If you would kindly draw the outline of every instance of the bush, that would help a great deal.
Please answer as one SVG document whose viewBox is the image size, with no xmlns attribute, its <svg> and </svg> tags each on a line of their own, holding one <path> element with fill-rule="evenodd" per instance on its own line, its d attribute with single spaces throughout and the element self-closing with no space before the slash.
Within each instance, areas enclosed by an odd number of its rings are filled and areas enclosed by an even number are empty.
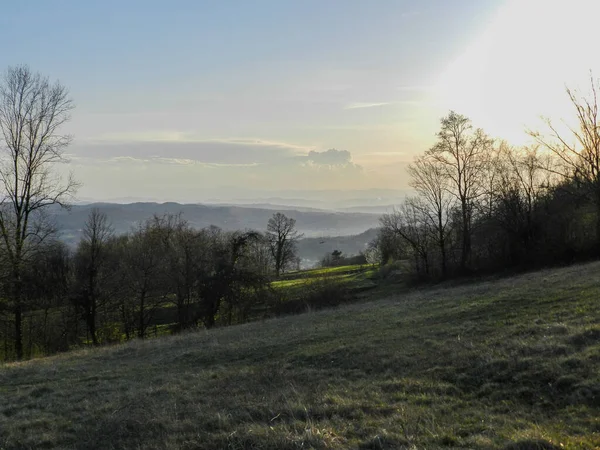
<svg viewBox="0 0 600 450">
<path fill-rule="evenodd" d="M 335 250 L 334 252 L 325 254 L 323 258 L 321 259 L 320 264 L 321 267 L 336 267 L 350 265 L 360 265 L 367 264 L 367 258 L 362 252 L 357 255 L 353 255 L 347 256 L 343 255 L 341 251 Z"/>
</svg>

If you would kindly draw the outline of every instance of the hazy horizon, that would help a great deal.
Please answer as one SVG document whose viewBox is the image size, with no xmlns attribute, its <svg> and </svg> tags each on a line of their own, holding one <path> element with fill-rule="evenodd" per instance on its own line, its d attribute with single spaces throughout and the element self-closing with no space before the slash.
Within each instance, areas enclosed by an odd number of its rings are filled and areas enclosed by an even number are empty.
<svg viewBox="0 0 600 450">
<path fill-rule="evenodd" d="M 0 25 L 0 38 L 11 43 L 0 56 L 0 68 L 23 64 L 68 86 L 76 106 L 66 130 L 75 137 L 67 152 L 70 162 L 60 168 L 65 172 L 72 170 L 82 185 L 77 199 L 142 198 L 175 202 L 232 201 L 236 199 L 280 197 L 280 191 L 408 190 L 407 165 L 434 142 L 440 119 L 451 108 L 467 116 L 493 136 L 519 143 L 526 142 L 525 128 L 535 128 L 542 114 L 560 118 L 567 114 L 564 84 L 579 86 L 600 63 L 593 49 L 595 23 L 599 7 L 593 0 L 557 1 L 527 0 L 441 1 L 382 0 L 375 5 L 363 1 L 247 2 L 118 2 L 114 0 L 95 4 L 71 1 L 51 5 L 42 1 L 4 5 Z M 52 27 L 52 33 L 20 33 L 23 22 L 37 28 Z"/>
<path fill-rule="evenodd" d="M 266 204 L 286 206 L 297 206 L 330 209 L 358 206 L 377 206 L 397 204 L 408 195 L 412 195 L 412 190 L 406 189 L 379 189 L 375 188 L 360 190 L 282 190 L 276 191 L 247 189 L 242 193 L 238 193 L 235 186 L 219 186 L 202 192 L 201 195 L 187 198 L 183 196 L 179 201 L 168 197 L 154 196 L 87 197 L 77 196 L 73 202 L 77 204 L 104 203 L 115 203 L 122 204 L 142 202 L 163 203 L 174 202 L 184 204 L 222 204 L 241 205 Z"/>
</svg>

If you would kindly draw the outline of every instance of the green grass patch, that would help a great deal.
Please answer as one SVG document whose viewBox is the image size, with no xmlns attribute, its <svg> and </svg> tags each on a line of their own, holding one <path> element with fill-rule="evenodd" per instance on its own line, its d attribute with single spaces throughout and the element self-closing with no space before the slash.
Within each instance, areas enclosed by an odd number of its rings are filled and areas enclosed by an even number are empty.
<svg viewBox="0 0 600 450">
<path fill-rule="evenodd" d="M 329 275 L 338 275 L 359 272 L 361 272 L 373 267 L 370 265 L 348 265 L 344 266 L 330 267 L 312 269 L 290 272 L 283 274 L 281 278 L 286 279 L 313 278 L 318 278 Z"/>
<path fill-rule="evenodd" d="M 259 449 L 428 449 L 451 448 L 476 449 L 594 449 L 600 445 L 600 262 L 461 286 L 441 285 L 324 311 L 98 349 L 92 349 L 0 367 L 0 449 L 30 448 Z"/>
<path fill-rule="evenodd" d="M 369 283 L 366 281 L 373 280 L 377 273 L 377 269 L 370 265 L 352 265 L 348 266 L 343 266 L 327 268 L 322 268 L 291 272 L 285 274 L 279 279 L 272 282 L 271 285 L 274 289 L 281 291 L 287 291 L 288 294 L 293 294 L 308 284 L 320 281 L 334 282 L 346 284 L 348 288 L 360 288 L 369 285 L 373 287 L 376 285 L 373 282 Z"/>
</svg>

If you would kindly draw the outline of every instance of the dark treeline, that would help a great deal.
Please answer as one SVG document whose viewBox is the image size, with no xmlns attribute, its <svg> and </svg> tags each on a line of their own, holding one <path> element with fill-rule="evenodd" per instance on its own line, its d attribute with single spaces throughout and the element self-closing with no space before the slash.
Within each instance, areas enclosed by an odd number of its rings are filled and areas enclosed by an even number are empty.
<svg viewBox="0 0 600 450">
<path fill-rule="evenodd" d="M 281 299 L 269 286 L 273 278 L 297 264 L 294 247 L 297 236 L 294 220 L 276 212 L 263 233 L 252 231 L 227 232 L 215 227 L 199 230 L 191 228 L 179 215 L 154 216 L 124 235 L 114 235 L 107 215 L 96 209 L 91 212 L 83 231 L 83 238 L 72 252 L 64 243 L 51 239 L 33 249 L 28 263 L 23 267 L 21 307 L 23 357 L 54 353 L 87 344 L 94 345 L 150 336 L 162 332 L 175 332 L 190 328 L 207 327 L 245 322 L 249 319 L 271 315 Z M 4 359 L 16 358 L 14 315 L 7 307 L 0 310 L 0 338 Z M 5 294 L 9 298 L 10 282 L 4 284 Z M 10 281 L 10 273 L 4 279 Z"/>
<path fill-rule="evenodd" d="M 370 257 L 383 262 L 409 260 L 412 271 L 418 279 L 438 279 L 467 274 L 526 269 L 587 259 L 600 256 L 600 134 L 596 96 L 597 86 L 593 80 L 591 95 L 582 97 L 571 90 L 567 91 L 575 112 L 575 125 L 558 128 L 548 120 L 546 132 L 530 132 L 534 144 L 526 147 L 514 147 L 503 141 L 495 142 L 483 130 L 474 128 L 468 118 L 454 112 L 442 119 L 436 143 L 410 165 L 408 171 L 415 194 L 394 211 L 381 217 L 381 229 L 369 252 Z"/>
</svg>

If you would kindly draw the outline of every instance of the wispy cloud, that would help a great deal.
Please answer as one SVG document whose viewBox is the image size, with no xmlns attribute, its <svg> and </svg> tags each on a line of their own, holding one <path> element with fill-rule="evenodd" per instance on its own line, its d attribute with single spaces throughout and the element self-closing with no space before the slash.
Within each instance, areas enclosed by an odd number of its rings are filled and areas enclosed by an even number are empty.
<svg viewBox="0 0 600 450">
<path fill-rule="evenodd" d="M 122 166 L 162 165 L 175 166 L 194 166 L 198 168 L 243 168 L 263 166 L 279 169 L 309 165 L 323 167 L 353 167 L 351 155 L 349 151 L 332 149 L 325 151 L 317 151 L 315 147 L 277 141 L 251 138 L 225 138 L 220 139 L 189 141 L 123 141 L 99 142 L 75 145 L 69 155 L 72 162 L 79 165 L 94 163 Z"/>
<path fill-rule="evenodd" d="M 216 139 L 212 139 L 200 142 L 215 142 L 227 144 L 234 144 L 250 146 L 264 147 L 262 146 L 281 148 L 300 151 L 307 151 L 314 150 L 316 146 L 308 146 L 276 141 L 267 140 L 256 138 L 220 138 Z"/>
<path fill-rule="evenodd" d="M 385 106 L 393 104 L 393 102 L 356 102 L 348 105 L 343 109 L 349 110 L 354 109 L 369 108 Z"/>
<path fill-rule="evenodd" d="M 209 163 L 197 160 L 181 158 L 172 158 L 155 156 L 145 157 L 119 156 L 115 156 L 107 158 L 87 157 L 77 157 L 76 160 L 79 163 L 83 163 L 87 162 L 109 164 L 115 164 L 119 165 L 124 164 L 161 164 L 187 166 L 196 165 L 205 168 L 247 167 L 256 167 L 262 165 L 261 163 Z"/>
<path fill-rule="evenodd" d="M 80 148 L 81 152 L 72 154 L 71 162 L 78 166 L 98 165 L 122 168 L 149 168 L 163 166 L 197 169 L 246 169 L 259 170 L 261 174 L 267 171 L 296 171 L 308 169 L 313 170 L 360 171 L 361 167 L 353 162 L 351 153 L 346 150 L 331 149 L 323 151 L 312 150 L 303 151 L 293 148 L 265 144 L 264 140 L 258 142 L 233 139 L 215 143 L 149 143 L 134 145 L 129 143 L 113 144 L 105 146 L 97 145 Z"/>
<path fill-rule="evenodd" d="M 203 167 L 211 168 L 228 167 L 256 167 L 262 165 L 262 163 L 206 163 L 201 161 L 190 159 L 174 158 L 156 157 L 152 157 L 149 161 L 161 164 L 181 165 L 185 166 L 190 165 L 199 165 Z"/>
<path fill-rule="evenodd" d="M 316 146 L 297 144 L 251 137 L 235 138 L 205 138 L 192 133 L 169 131 L 156 131 L 158 132 L 106 134 L 95 138 L 83 140 L 83 144 L 117 145 L 124 144 L 164 143 L 169 144 L 196 144 L 205 146 L 208 145 L 230 145 L 248 147 L 255 147 L 279 149 L 284 149 L 289 151 L 306 152 L 316 149 Z"/>
</svg>

